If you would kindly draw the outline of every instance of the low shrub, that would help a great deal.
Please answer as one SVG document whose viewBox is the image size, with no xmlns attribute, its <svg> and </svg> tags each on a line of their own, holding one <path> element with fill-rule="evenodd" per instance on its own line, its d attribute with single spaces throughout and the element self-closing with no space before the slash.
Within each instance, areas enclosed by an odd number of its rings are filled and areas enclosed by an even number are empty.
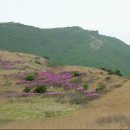
<svg viewBox="0 0 130 130">
<path fill-rule="evenodd" d="M 47 91 L 47 87 L 45 86 L 37 86 L 34 90 L 33 92 L 38 93 L 45 93 Z"/>
<path fill-rule="evenodd" d="M 122 76 L 121 72 L 119 71 L 121 70 L 116 69 L 115 74 L 119 76 Z"/>
<path fill-rule="evenodd" d="M 114 71 L 110 69 L 102 68 L 101 69 L 103 70 L 107 72 L 109 72 L 107 73 L 111 75 L 114 74 L 119 76 L 123 76 L 122 75 L 119 69 L 117 69 Z"/>
<path fill-rule="evenodd" d="M 44 56 L 42 57 L 49 60 L 50 58 L 48 56 Z"/>
<path fill-rule="evenodd" d="M 84 84 L 83 86 L 84 90 L 88 90 L 89 87 L 88 84 Z"/>
<path fill-rule="evenodd" d="M 80 73 L 78 72 L 73 72 L 73 76 L 75 77 L 80 76 Z"/>
<path fill-rule="evenodd" d="M 81 81 L 78 77 L 74 77 L 74 78 L 70 80 L 72 84 L 73 83 L 80 83 Z"/>
<path fill-rule="evenodd" d="M 105 89 L 105 85 L 99 85 L 96 89 L 95 88 L 96 92 L 101 92 Z"/>
<path fill-rule="evenodd" d="M 107 81 L 111 79 L 112 78 L 109 76 L 104 79 Z"/>
<path fill-rule="evenodd" d="M 35 76 L 33 75 L 26 75 L 25 78 L 25 80 L 30 81 L 31 81 L 35 80 Z"/>
<path fill-rule="evenodd" d="M 27 93 L 31 91 L 30 87 L 25 87 L 23 91 Z"/>
<path fill-rule="evenodd" d="M 35 63 L 41 65 L 41 62 L 39 61 L 35 61 Z"/>
</svg>

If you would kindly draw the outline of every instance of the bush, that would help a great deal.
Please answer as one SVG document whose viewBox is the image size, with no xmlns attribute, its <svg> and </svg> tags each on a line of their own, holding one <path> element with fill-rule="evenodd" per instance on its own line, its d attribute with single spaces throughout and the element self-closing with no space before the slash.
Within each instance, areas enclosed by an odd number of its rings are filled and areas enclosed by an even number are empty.
<svg viewBox="0 0 130 130">
<path fill-rule="evenodd" d="M 25 87 L 23 91 L 27 93 L 31 91 L 32 90 L 28 87 Z"/>
<path fill-rule="evenodd" d="M 107 81 L 111 79 L 112 78 L 109 76 L 104 79 Z"/>
<path fill-rule="evenodd" d="M 80 78 L 76 77 L 73 78 L 69 81 L 72 83 L 80 83 L 81 82 Z"/>
<path fill-rule="evenodd" d="M 83 86 L 84 90 L 88 90 L 89 86 L 88 88 L 88 84 L 84 84 Z"/>
<path fill-rule="evenodd" d="M 34 90 L 33 92 L 40 93 L 45 93 L 47 91 L 47 87 L 45 86 L 37 86 Z"/>
<path fill-rule="evenodd" d="M 109 75 L 114 74 L 120 76 L 122 76 L 121 72 L 119 72 L 121 71 L 117 69 L 114 71 L 110 69 L 102 68 L 101 69 L 107 72 L 109 73 L 107 74 L 111 74 Z"/>
<path fill-rule="evenodd" d="M 105 86 L 103 85 L 101 85 L 96 88 L 96 92 L 102 92 L 105 88 Z"/>
<path fill-rule="evenodd" d="M 48 56 L 44 56 L 42 57 L 49 60 L 50 58 Z"/>
<path fill-rule="evenodd" d="M 119 76 L 122 76 L 121 72 L 119 71 L 121 70 L 116 69 L 115 74 Z"/>
<path fill-rule="evenodd" d="M 31 81 L 35 80 L 35 76 L 33 75 L 26 75 L 25 78 L 25 80 L 30 81 Z"/>
<path fill-rule="evenodd" d="M 75 76 L 79 76 L 81 75 L 77 72 L 75 72 L 74 71 L 73 76 L 77 77 Z"/>
<path fill-rule="evenodd" d="M 41 65 L 41 62 L 39 61 L 35 61 L 35 63 Z"/>
</svg>

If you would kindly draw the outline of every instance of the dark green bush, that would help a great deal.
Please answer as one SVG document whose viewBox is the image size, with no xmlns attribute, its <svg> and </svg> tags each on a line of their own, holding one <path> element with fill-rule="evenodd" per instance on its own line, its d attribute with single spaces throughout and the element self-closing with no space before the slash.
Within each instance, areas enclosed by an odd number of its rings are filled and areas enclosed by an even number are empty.
<svg viewBox="0 0 130 130">
<path fill-rule="evenodd" d="M 48 56 L 44 56 L 42 57 L 49 60 L 50 58 Z"/>
<path fill-rule="evenodd" d="M 33 92 L 38 93 L 45 93 L 47 91 L 47 87 L 45 86 L 37 86 L 34 90 Z"/>
<path fill-rule="evenodd" d="M 121 70 L 116 69 L 115 74 L 119 76 L 122 76 L 121 72 L 119 71 Z"/>
<path fill-rule="evenodd" d="M 33 75 L 26 75 L 25 78 L 25 80 L 30 81 L 31 81 L 35 80 L 35 76 Z"/>
<path fill-rule="evenodd" d="M 84 84 L 83 86 L 84 90 L 88 90 L 89 87 L 88 84 Z"/>
<path fill-rule="evenodd" d="M 41 65 L 41 62 L 39 61 L 35 61 L 35 63 Z"/>
<path fill-rule="evenodd" d="M 81 81 L 81 79 L 77 77 L 75 77 L 70 80 L 72 83 L 80 83 Z"/>
<path fill-rule="evenodd" d="M 73 76 L 74 76 L 77 77 L 75 76 L 80 76 L 79 72 L 73 72 Z"/>
<path fill-rule="evenodd" d="M 23 91 L 27 93 L 31 91 L 32 90 L 28 87 L 25 87 Z"/>
<path fill-rule="evenodd" d="M 114 74 L 120 76 L 122 76 L 121 72 L 119 72 L 121 71 L 117 69 L 114 71 L 110 69 L 102 68 L 101 69 L 103 70 L 107 72 L 109 72 L 107 73 L 111 75 Z"/>
</svg>

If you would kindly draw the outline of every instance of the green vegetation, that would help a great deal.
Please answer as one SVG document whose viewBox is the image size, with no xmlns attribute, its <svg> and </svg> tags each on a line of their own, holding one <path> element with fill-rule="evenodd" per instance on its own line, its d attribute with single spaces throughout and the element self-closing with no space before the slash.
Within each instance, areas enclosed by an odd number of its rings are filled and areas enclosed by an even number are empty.
<svg viewBox="0 0 130 130">
<path fill-rule="evenodd" d="M 121 72 L 119 72 L 121 71 L 117 69 L 114 71 L 110 69 L 102 68 L 101 69 L 108 72 L 108 74 L 111 74 L 109 75 L 114 74 L 120 76 L 122 76 Z"/>
<path fill-rule="evenodd" d="M 65 65 L 75 65 L 88 66 L 100 68 L 104 67 L 107 68 L 113 69 L 119 68 L 123 75 L 130 75 L 130 68 L 129 70 L 130 62 L 130 57 L 129 59 L 130 51 L 130 46 L 129 46 L 120 40 L 117 39 L 112 37 L 101 35 L 97 31 L 93 31 L 85 30 L 79 27 L 68 27 L 64 28 L 46 29 L 42 29 L 17 23 L 1 23 L 0 26 L 0 49 L 4 49 L 6 50 L 19 52 L 30 53 L 38 55 L 43 57 L 44 55 L 54 61 L 59 61 Z M 48 65 L 53 66 L 57 65 L 57 63 L 51 62 Z"/>
<path fill-rule="evenodd" d="M 47 87 L 45 86 L 37 86 L 34 90 L 34 92 L 39 93 L 45 93 L 47 91 Z"/>
<path fill-rule="evenodd" d="M 79 72 L 75 72 L 74 71 L 73 76 L 76 76 L 74 77 L 80 76 Z"/>
<path fill-rule="evenodd" d="M 45 98 L 38 96 L 34 96 L 36 97 L 26 97 L 16 98 L 0 99 L 0 121 L 13 121 L 17 120 L 34 119 L 43 119 L 47 118 L 47 112 L 51 112 L 51 113 L 56 111 L 60 111 L 60 115 L 58 115 L 54 113 L 53 117 L 58 116 L 60 116 L 68 114 L 73 111 L 80 107 L 79 106 L 66 104 L 61 104 L 56 102 L 54 98 Z"/>
<path fill-rule="evenodd" d="M 73 83 L 77 83 L 75 84 L 81 83 L 81 79 L 79 77 L 75 77 L 70 80 L 72 84 Z"/>
<path fill-rule="evenodd" d="M 33 81 L 35 78 L 35 76 L 33 75 L 26 75 L 25 78 L 25 80 L 29 81 Z"/>
<path fill-rule="evenodd" d="M 30 87 L 25 87 L 23 91 L 27 93 L 31 91 Z"/>
<path fill-rule="evenodd" d="M 84 90 L 88 90 L 89 87 L 88 84 L 84 84 L 83 86 Z"/>
<path fill-rule="evenodd" d="M 97 93 L 98 92 L 103 92 L 104 88 L 105 90 L 105 85 L 100 85 L 95 89 Z"/>
</svg>

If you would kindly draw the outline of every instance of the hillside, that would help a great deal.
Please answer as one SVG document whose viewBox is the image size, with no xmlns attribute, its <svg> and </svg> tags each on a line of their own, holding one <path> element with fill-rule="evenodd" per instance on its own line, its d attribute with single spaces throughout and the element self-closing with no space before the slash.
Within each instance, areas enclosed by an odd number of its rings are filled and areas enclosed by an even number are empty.
<svg viewBox="0 0 130 130">
<path fill-rule="evenodd" d="M 14 89 L 13 88 L 19 81 L 20 80 L 18 75 L 25 74 L 35 74 L 47 71 L 53 73 L 58 74 L 66 72 L 70 73 L 77 72 L 78 72 L 84 75 L 80 77 L 75 77 L 71 79 L 71 82 L 75 84 L 76 87 L 76 84 L 83 86 L 82 85 L 86 83 L 89 84 L 89 88 L 90 90 L 95 89 L 98 85 L 103 84 L 108 87 L 107 88 L 109 91 L 110 89 L 116 87 L 121 86 L 121 85 L 127 78 L 115 75 L 112 75 L 105 71 L 95 68 L 90 67 L 74 66 L 67 66 L 59 67 L 61 66 L 53 67 L 49 67 L 48 65 L 48 61 L 45 59 L 41 57 L 35 55 L 22 53 L 14 53 L 6 51 L 0 51 L 0 87 L 2 91 L 1 90 L 0 95 L 5 93 L 6 95 L 6 89 L 8 93 L 8 89 L 12 89 L 12 93 Z M 22 84 L 19 86 L 23 86 Z M 54 78 L 56 77 L 51 77 Z M 61 80 L 63 79 L 58 79 Z M 5 58 L 6 56 L 6 60 Z"/>
<path fill-rule="evenodd" d="M 112 37 L 101 35 L 97 31 L 93 31 L 85 30 L 79 27 L 68 27 L 64 28 L 46 29 L 42 29 L 17 23 L 1 23 L 0 26 L 0 48 L 3 49 L 11 51 L 22 52 L 30 53 L 35 54 L 41 56 L 46 56 L 54 60 L 60 61 L 62 63 L 66 65 L 70 65 L 87 66 L 101 68 L 119 69 L 125 75 L 130 75 L 130 68 L 129 70 L 130 62 L 130 57 L 129 59 L 130 51 L 130 46 L 129 46 L 120 40 Z"/>
<path fill-rule="evenodd" d="M 47 128 L 51 129 L 53 128 L 58 129 L 73 128 L 71 129 L 77 128 L 81 129 L 85 128 L 130 128 L 129 123 L 130 118 L 129 113 L 129 105 L 128 101 L 129 93 L 129 86 L 130 82 L 129 78 L 109 74 L 108 72 L 98 69 L 90 67 L 73 66 L 53 67 L 48 67 L 48 61 L 41 57 L 29 54 L 18 53 L 14 53 L 6 51 L 0 51 L 0 116 L 0 129 L 17 129 L 21 128 L 36 129 Z M 47 86 L 47 91 L 41 93 L 34 91 L 24 91 L 27 86 L 32 90 L 37 90 L 34 88 L 42 87 Z M 30 80 L 25 78 L 30 75 L 35 75 L 35 78 Z"/>
<path fill-rule="evenodd" d="M 13 122 L 4 127 L 5 129 L 10 128 L 17 129 L 21 128 L 26 129 L 24 128 L 32 129 L 30 128 L 41 129 L 130 129 L 130 112 L 129 110 L 130 106 L 129 101 L 130 89 L 129 84 L 130 86 L 130 82 L 127 82 L 124 86 L 106 95 L 100 99 L 98 100 L 96 100 L 90 103 L 87 108 L 85 108 L 77 112 L 70 116 L 49 121 L 44 121 L 46 122 L 35 120 L 31 121 L 27 121 L 19 122 L 21 121 Z M 124 95 L 120 94 L 123 93 L 124 93 Z"/>
</svg>

